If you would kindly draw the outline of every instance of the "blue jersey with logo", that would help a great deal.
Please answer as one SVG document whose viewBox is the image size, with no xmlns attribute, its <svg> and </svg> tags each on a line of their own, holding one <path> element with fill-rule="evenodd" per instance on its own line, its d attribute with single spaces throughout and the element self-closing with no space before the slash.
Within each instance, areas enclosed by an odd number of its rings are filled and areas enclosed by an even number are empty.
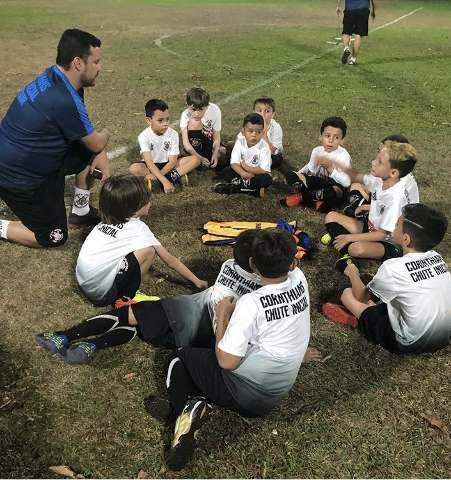
<svg viewBox="0 0 451 480">
<path fill-rule="evenodd" d="M 369 0 L 345 0 L 345 10 L 370 9 L 369 3 Z"/>
<path fill-rule="evenodd" d="M 50 175 L 59 170 L 63 165 L 63 159 L 71 144 L 92 133 L 94 128 L 89 118 L 83 99 L 83 90 L 77 91 L 58 67 L 54 65 L 43 72 L 18 93 L 0 124 L 0 187 L 23 191 L 35 189 Z"/>
</svg>

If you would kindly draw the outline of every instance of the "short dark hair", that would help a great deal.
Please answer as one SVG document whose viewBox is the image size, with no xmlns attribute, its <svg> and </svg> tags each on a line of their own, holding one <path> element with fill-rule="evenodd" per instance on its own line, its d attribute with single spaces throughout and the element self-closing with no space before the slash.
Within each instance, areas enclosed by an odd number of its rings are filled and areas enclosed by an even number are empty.
<svg viewBox="0 0 451 480">
<path fill-rule="evenodd" d="M 401 143 L 410 143 L 406 136 L 405 136 L 402 134 L 391 134 L 382 139 L 381 142 L 383 144 L 387 142 L 387 141 L 391 141 Z"/>
<path fill-rule="evenodd" d="M 275 104 L 275 102 L 273 98 L 265 96 L 257 98 L 254 102 L 253 107 L 255 109 L 257 103 L 260 103 L 268 106 L 271 107 L 271 108 L 274 113 L 276 109 Z"/>
<path fill-rule="evenodd" d="M 263 116 L 257 113 L 253 112 L 246 115 L 243 120 L 242 126 L 245 127 L 247 123 L 250 123 L 254 125 L 260 125 L 264 126 L 264 121 Z"/>
<path fill-rule="evenodd" d="M 90 54 L 90 47 L 101 47 L 101 41 L 93 35 L 87 32 L 77 29 L 66 29 L 63 33 L 59 41 L 57 48 L 56 64 L 67 70 L 68 70 L 73 59 L 77 57 L 83 58 L 84 61 Z"/>
<path fill-rule="evenodd" d="M 186 102 L 188 106 L 192 106 L 195 108 L 200 109 L 208 106 L 210 101 L 210 97 L 207 91 L 199 87 L 192 87 L 187 93 L 186 98 Z"/>
<path fill-rule="evenodd" d="M 403 232 L 409 235 L 414 249 L 420 252 L 425 252 L 430 250 L 441 242 L 445 235 L 448 225 L 448 221 L 446 217 L 441 211 L 420 203 L 405 205 L 402 210 L 402 214 L 404 217 L 403 228 Z"/>
<path fill-rule="evenodd" d="M 145 105 L 145 111 L 146 117 L 152 118 L 152 117 L 156 110 L 164 111 L 168 110 L 168 106 L 167 103 L 162 100 L 158 99 L 150 99 Z"/>
<path fill-rule="evenodd" d="M 102 222 L 108 224 L 117 224 L 124 223 L 136 213 L 140 209 L 148 203 L 150 199 L 150 191 L 147 186 L 144 177 L 125 174 L 123 175 L 112 176 L 106 179 L 101 188 L 99 196 L 99 209 Z"/>
<path fill-rule="evenodd" d="M 399 171 L 399 177 L 401 178 L 412 172 L 414 168 L 417 161 L 417 154 L 415 149 L 412 145 L 408 143 L 404 143 L 394 142 L 389 140 L 385 142 L 383 148 L 387 149 L 389 155 L 389 159 L 391 168 Z"/>
<path fill-rule="evenodd" d="M 252 252 L 252 257 L 255 265 L 259 273 L 264 277 L 271 278 L 275 278 L 283 276 L 287 274 L 295 257 L 296 249 L 296 245 L 292 236 L 287 232 L 283 230 L 275 228 L 258 230 L 253 243 Z"/>
<path fill-rule="evenodd" d="M 235 244 L 233 248 L 233 255 L 236 262 L 241 268 L 249 272 L 251 272 L 249 260 L 252 255 L 252 246 L 256 235 L 259 230 L 253 229 L 249 229 L 240 233 L 237 238 Z"/>
<path fill-rule="evenodd" d="M 340 117 L 336 116 L 326 118 L 321 125 L 320 131 L 321 135 L 324 132 L 325 128 L 329 126 L 332 127 L 340 129 L 342 133 L 342 137 L 343 139 L 346 135 L 347 131 L 347 125 L 344 119 Z"/>
</svg>

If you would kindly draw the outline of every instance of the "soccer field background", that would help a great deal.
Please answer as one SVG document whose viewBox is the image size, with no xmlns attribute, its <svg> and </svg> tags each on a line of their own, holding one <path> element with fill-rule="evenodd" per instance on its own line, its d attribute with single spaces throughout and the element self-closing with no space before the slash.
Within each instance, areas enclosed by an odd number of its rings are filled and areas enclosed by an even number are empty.
<svg viewBox="0 0 451 480">
<path fill-rule="evenodd" d="M 320 349 L 327 361 L 304 365 L 288 398 L 265 419 L 247 419 L 217 408 L 199 434 L 198 447 L 191 464 L 178 475 L 166 470 L 162 453 L 171 433 L 144 412 L 143 396 L 164 391 L 164 369 L 169 353 L 152 348 L 136 339 L 127 345 L 99 353 L 88 366 L 70 366 L 43 351 L 33 342 L 35 334 L 68 326 L 101 312 L 79 294 L 74 277 L 76 258 L 86 232 L 71 229 L 69 242 L 61 249 L 40 251 L 0 242 L 0 319 L 2 327 L 0 342 L 0 477 L 51 477 L 48 466 L 65 464 L 84 477 L 136 477 L 141 468 L 150 477 L 437 477 L 450 477 L 450 348 L 435 354 L 413 357 L 393 355 L 365 341 L 357 332 L 332 324 L 318 313 L 317 304 L 330 293 L 335 294 L 348 284 L 333 268 L 335 252 L 321 248 L 301 265 L 309 283 L 312 318 L 312 345 Z M 212 102 L 221 104 L 224 138 L 232 141 L 255 98 L 266 94 L 276 100 L 276 119 L 283 125 L 285 150 L 292 164 L 302 167 L 318 142 L 319 128 L 324 117 L 340 114 L 348 123 L 346 145 L 358 170 L 368 169 L 381 139 L 391 133 L 404 133 L 418 150 L 419 160 L 415 172 L 422 201 L 450 213 L 451 110 L 450 93 L 451 61 L 451 1 L 376 0 L 376 20 L 370 22 L 370 36 L 364 39 L 358 66 L 341 66 L 339 46 L 331 44 L 342 30 L 333 0 L 110 0 L 41 0 L 0 0 L 1 66 L 0 117 L 4 114 L 17 91 L 55 61 L 57 43 L 64 28 L 79 27 L 102 39 L 102 71 L 95 87 L 85 90 L 86 103 L 95 127 L 107 127 L 113 132 L 110 148 L 114 173 L 123 173 L 138 154 L 136 137 L 145 127 L 143 108 L 146 101 L 154 96 L 168 101 L 172 120 L 177 124 L 188 88 L 199 85 L 208 90 Z M 154 194 L 148 224 L 159 240 L 201 277 L 212 283 L 221 263 L 232 254 L 230 249 L 202 246 L 199 228 L 209 220 L 295 220 L 317 240 L 325 215 L 302 209 L 285 210 L 278 203 L 283 194 L 271 188 L 264 199 L 242 196 L 225 197 L 210 191 L 216 180 L 212 171 L 191 173 L 189 186 L 174 195 Z M 142 284 L 142 291 L 164 297 L 194 291 L 159 262 Z M 450 265 L 451 245 L 449 233 L 437 249 Z M 67 179 L 67 203 L 72 200 L 73 180 Z M 367 262 L 363 271 L 373 274 L 378 264 Z M 1 218 L 12 215 L 1 206 Z"/>
</svg>

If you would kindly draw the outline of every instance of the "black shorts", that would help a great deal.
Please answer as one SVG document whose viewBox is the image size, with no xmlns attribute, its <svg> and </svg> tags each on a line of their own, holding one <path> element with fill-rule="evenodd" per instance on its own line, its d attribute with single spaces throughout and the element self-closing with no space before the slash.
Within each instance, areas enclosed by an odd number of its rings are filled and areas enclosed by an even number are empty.
<svg viewBox="0 0 451 480">
<path fill-rule="evenodd" d="M 123 258 L 121 265 L 117 273 L 111 288 L 104 298 L 103 305 L 107 305 L 112 303 L 116 300 L 122 298 L 130 299 L 134 297 L 140 286 L 141 282 L 141 272 L 139 263 L 133 252 L 131 252 Z"/>
<path fill-rule="evenodd" d="M 384 261 L 393 258 L 398 258 L 403 256 L 403 251 L 401 246 L 392 242 L 392 241 L 383 240 L 378 243 L 381 243 L 384 249 L 384 254 L 381 261 Z M 362 233 L 369 233 L 369 220 L 367 215 L 358 219 L 363 222 L 363 228 Z"/>
<path fill-rule="evenodd" d="M 170 326 L 167 314 L 163 308 L 160 301 L 145 301 L 132 305 L 131 307 L 138 324 L 137 329 L 138 336 L 144 341 L 156 347 L 176 348 L 176 344 L 173 332 Z"/>
<path fill-rule="evenodd" d="M 67 220 L 64 200 L 65 176 L 81 172 L 89 163 L 93 157 L 93 153 L 81 144 L 77 143 L 72 146 L 64 158 L 64 162 L 60 170 L 47 177 L 43 183 L 36 189 L 28 191 L 21 191 L 4 189 L 0 189 L 0 195 L 7 205 L 25 226 L 34 233 L 37 241 L 42 247 L 55 247 L 63 244 L 67 239 Z"/>
<path fill-rule="evenodd" d="M 154 163 L 155 166 L 160 170 L 161 170 L 166 166 L 168 162 L 162 162 L 160 163 Z M 132 161 L 132 165 L 134 163 L 141 164 L 145 164 L 143 165 L 147 166 L 144 160 L 139 160 L 141 161 L 133 162 Z"/>
<path fill-rule="evenodd" d="M 386 303 L 379 303 L 364 310 L 358 320 L 358 328 L 363 335 L 371 342 L 379 345 L 392 352 L 401 352 L 400 346 L 396 340 L 395 333 L 391 326 L 388 314 Z"/>
<path fill-rule="evenodd" d="M 213 140 L 204 134 L 203 130 L 187 130 L 189 142 L 197 153 L 211 162 L 213 150 Z"/>
<path fill-rule="evenodd" d="M 218 364 L 216 355 L 214 349 L 185 347 L 180 349 L 177 354 L 187 371 L 192 381 L 201 394 L 207 398 L 207 400 L 225 408 L 236 411 L 245 416 L 256 416 L 242 408 L 233 397 L 224 380 L 222 368 Z"/>
<path fill-rule="evenodd" d="M 368 22 L 369 18 L 370 10 L 366 8 L 361 9 L 351 10 L 344 10 L 343 23 L 343 29 L 342 33 L 348 35 L 356 34 L 362 36 L 368 36 Z"/>
</svg>

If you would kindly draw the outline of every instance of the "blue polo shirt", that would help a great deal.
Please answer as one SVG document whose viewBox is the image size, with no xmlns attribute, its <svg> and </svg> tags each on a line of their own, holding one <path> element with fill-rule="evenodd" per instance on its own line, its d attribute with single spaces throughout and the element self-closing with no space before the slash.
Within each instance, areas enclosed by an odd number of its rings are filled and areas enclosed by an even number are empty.
<svg viewBox="0 0 451 480">
<path fill-rule="evenodd" d="M 369 4 L 369 0 L 345 0 L 345 10 L 351 10 L 364 9 L 368 9 L 370 8 Z"/>
<path fill-rule="evenodd" d="M 71 145 L 94 131 L 83 100 L 83 90 L 77 91 L 55 64 L 43 72 L 18 93 L 0 124 L 0 187 L 22 191 L 32 190 L 38 187 L 47 177 L 60 169 L 63 165 L 64 157 Z"/>
</svg>

